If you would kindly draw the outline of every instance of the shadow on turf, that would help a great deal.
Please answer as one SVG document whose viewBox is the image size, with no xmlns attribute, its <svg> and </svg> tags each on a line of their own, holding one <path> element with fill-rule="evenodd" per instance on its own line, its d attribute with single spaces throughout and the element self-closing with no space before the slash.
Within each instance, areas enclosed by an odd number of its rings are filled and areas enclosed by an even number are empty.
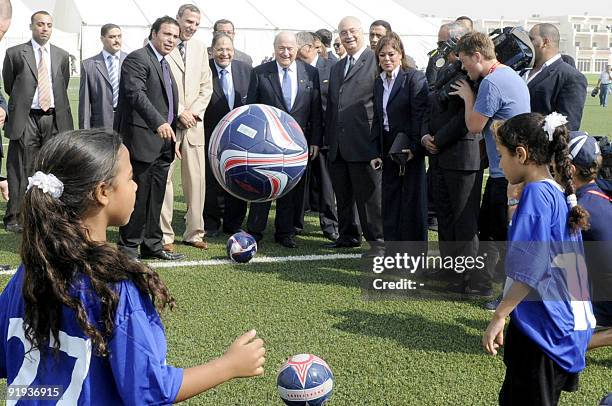
<svg viewBox="0 0 612 406">
<path fill-rule="evenodd" d="M 400 345 L 407 348 L 424 351 L 434 351 L 448 353 L 482 354 L 480 343 L 481 336 L 469 333 L 455 324 L 431 320 L 419 315 L 398 313 L 394 314 L 378 314 L 360 310 L 349 310 L 345 311 L 327 311 L 332 316 L 344 319 L 332 326 L 343 331 L 364 336 L 375 337 L 394 340 Z"/>
<path fill-rule="evenodd" d="M 336 285 L 352 288 L 360 288 L 360 274 L 356 260 L 343 260 L 340 262 L 334 260 L 335 267 L 321 266 L 314 267 L 310 262 L 297 262 L 282 264 L 266 264 L 266 266 L 252 267 L 245 266 L 242 269 L 247 272 L 260 273 L 277 273 L 280 279 L 292 282 L 317 284 Z M 352 262 L 356 265 L 351 266 Z"/>
</svg>

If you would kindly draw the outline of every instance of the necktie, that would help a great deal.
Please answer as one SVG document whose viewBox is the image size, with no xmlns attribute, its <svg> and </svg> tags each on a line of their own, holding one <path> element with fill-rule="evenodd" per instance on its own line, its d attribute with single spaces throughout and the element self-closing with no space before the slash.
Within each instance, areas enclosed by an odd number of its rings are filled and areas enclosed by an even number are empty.
<svg viewBox="0 0 612 406">
<path fill-rule="evenodd" d="M 292 95 L 291 82 L 288 68 L 283 68 L 284 74 L 283 73 L 282 86 L 282 90 L 284 102 L 288 112 L 290 111 L 292 106 L 291 103 Z"/>
<path fill-rule="evenodd" d="M 165 58 L 162 58 L 161 61 L 162 72 L 163 76 L 164 86 L 168 101 L 168 110 L 167 123 L 172 124 L 174 117 L 174 104 L 172 88 L 172 80 L 168 63 Z"/>
<path fill-rule="evenodd" d="M 37 71 L 38 77 L 38 99 L 40 108 L 44 111 L 48 111 L 51 106 L 51 87 L 49 78 L 49 74 L 46 62 L 44 56 L 46 51 L 43 47 L 39 48 L 40 54 L 40 58 Z"/>
<path fill-rule="evenodd" d="M 227 78 L 228 72 L 226 69 L 222 69 L 220 72 L 221 77 L 220 80 L 223 92 L 228 102 L 228 105 L 231 111 L 232 107 L 233 109 L 233 104 L 231 99 L 230 101 L 229 85 L 228 76 Z"/>
<path fill-rule="evenodd" d="M 346 77 L 354 65 L 355 63 L 355 59 L 351 56 L 350 55 L 348 62 L 348 67 L 346 71 L 345 76 Z"/>
<path fill-rule="evenodd" d="M 119 76 L 117 71 L 116 64 L 115 64 L 117 56 L 109 55 L 107 56 L 108 63 L 108 72 L 113 94 L 113 98 L 112 102 L 113 108 L 116 108 L 118 99 L 119 83 Z"/>
<path fill-rule="evenodd" d="M 184 64 L 185 64 L 186 58 L 185 48 L 185 44 L 186 43 L 182 42 L 177 45 L 177 47 L 178 49 Z"/>
</svg>

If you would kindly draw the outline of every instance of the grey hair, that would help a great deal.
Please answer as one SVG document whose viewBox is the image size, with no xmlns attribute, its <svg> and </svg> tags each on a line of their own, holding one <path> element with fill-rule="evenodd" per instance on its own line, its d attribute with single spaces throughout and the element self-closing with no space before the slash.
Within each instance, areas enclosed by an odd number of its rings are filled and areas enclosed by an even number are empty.
<svg viewBox="0 0 612 406">
<path fill-rule="evenodd" d="M 449 38 L 455 40 L 455 41 L 459 39 L 469 32 L 471 31 L 464 25 L 458 22 L 451 22 L 451 23 L 444 24 L 448 30 L 449 34 Z"/>
<path fill-rule="evenodd" d="M 315 36 L 310 32 L 304 31 L 300 31 L 302 32 L 299 32 L 295 35 L 298 47 L 300 48 L 306 45 L 313 45 L 315 41 Z"/>
<path fill-rule="evenodd" d="M 181 17 L 184 13 L 187 10 L 198 14 L 202 14 L 200 10 L 196 5 L 192 4 L 184 4 L 179 7 L 177 14 L 177 18 Z"/>
</svg>

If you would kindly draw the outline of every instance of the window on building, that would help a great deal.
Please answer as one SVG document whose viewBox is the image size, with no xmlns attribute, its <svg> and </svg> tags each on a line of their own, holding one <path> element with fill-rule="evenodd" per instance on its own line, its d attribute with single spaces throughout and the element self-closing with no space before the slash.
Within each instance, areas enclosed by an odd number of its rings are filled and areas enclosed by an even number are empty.
<svg viewBox="0 0 612 406">
<path fill-rule="evenodd" d="M 591 25 L 591 30 L 594 32 L 598 32 L 598 25 Z"/>
<path fill-rule="evenodd" d="M 594 65 L 594 71 L 596 72 L 602 72 L 608 63 L 608 59 L 596 59 Z"/>
<path fill-rule="evenodd" d="M 598 45 L 597 42 L 593 42 L 592 44 L 592 48 L 595 49 L 599 46 Z"/>
<path fill-rule="evenodd" d="M 574 30 L 577 31 L 581 31 L 581 24 L 573 24 Z"/>
<path fill-rule="evenodd" d="M 582 72 L 590 72 L 591 70 L 591 63 L 590 59 L 580 58 L 577 61 L 577 69 Z"/>
<path fill-rule="evenodd" d="M 581 47 L 581 43 L 577 41 L 576 43 L 575 41 L 575 46 L 577 47 Z"/>
</svg>

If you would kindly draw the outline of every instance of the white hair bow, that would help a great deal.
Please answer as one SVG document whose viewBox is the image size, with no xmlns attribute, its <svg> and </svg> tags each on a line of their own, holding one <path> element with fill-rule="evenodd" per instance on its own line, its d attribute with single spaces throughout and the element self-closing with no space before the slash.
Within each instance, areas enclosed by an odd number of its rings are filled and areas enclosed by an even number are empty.
<svg viewBox="0 0 612 406">
<path fill-rule="evenodd" d="M 545 121 L 543 127 L 544 131 L 548 133 L 548 138 L 549 142 L 553 140 L 553 136 L 556 128 L 567 123 L 567 117 L 557 112 L 553 112 L 545 117 Z"/>
<path fill-rule="evenodd" d="M 35 186 L 42 190 L 45 193 L 51 195 L 54 199 L 59 199 L 63 193 L 64 187 L 63 183 L 55 176 L 52 174 L 46 174 L 38 170 L 34 175 L 35 176 L 28 177 L 28 185 L 26 191 L 29 191 L 31 187 Z"/>
</svg>

